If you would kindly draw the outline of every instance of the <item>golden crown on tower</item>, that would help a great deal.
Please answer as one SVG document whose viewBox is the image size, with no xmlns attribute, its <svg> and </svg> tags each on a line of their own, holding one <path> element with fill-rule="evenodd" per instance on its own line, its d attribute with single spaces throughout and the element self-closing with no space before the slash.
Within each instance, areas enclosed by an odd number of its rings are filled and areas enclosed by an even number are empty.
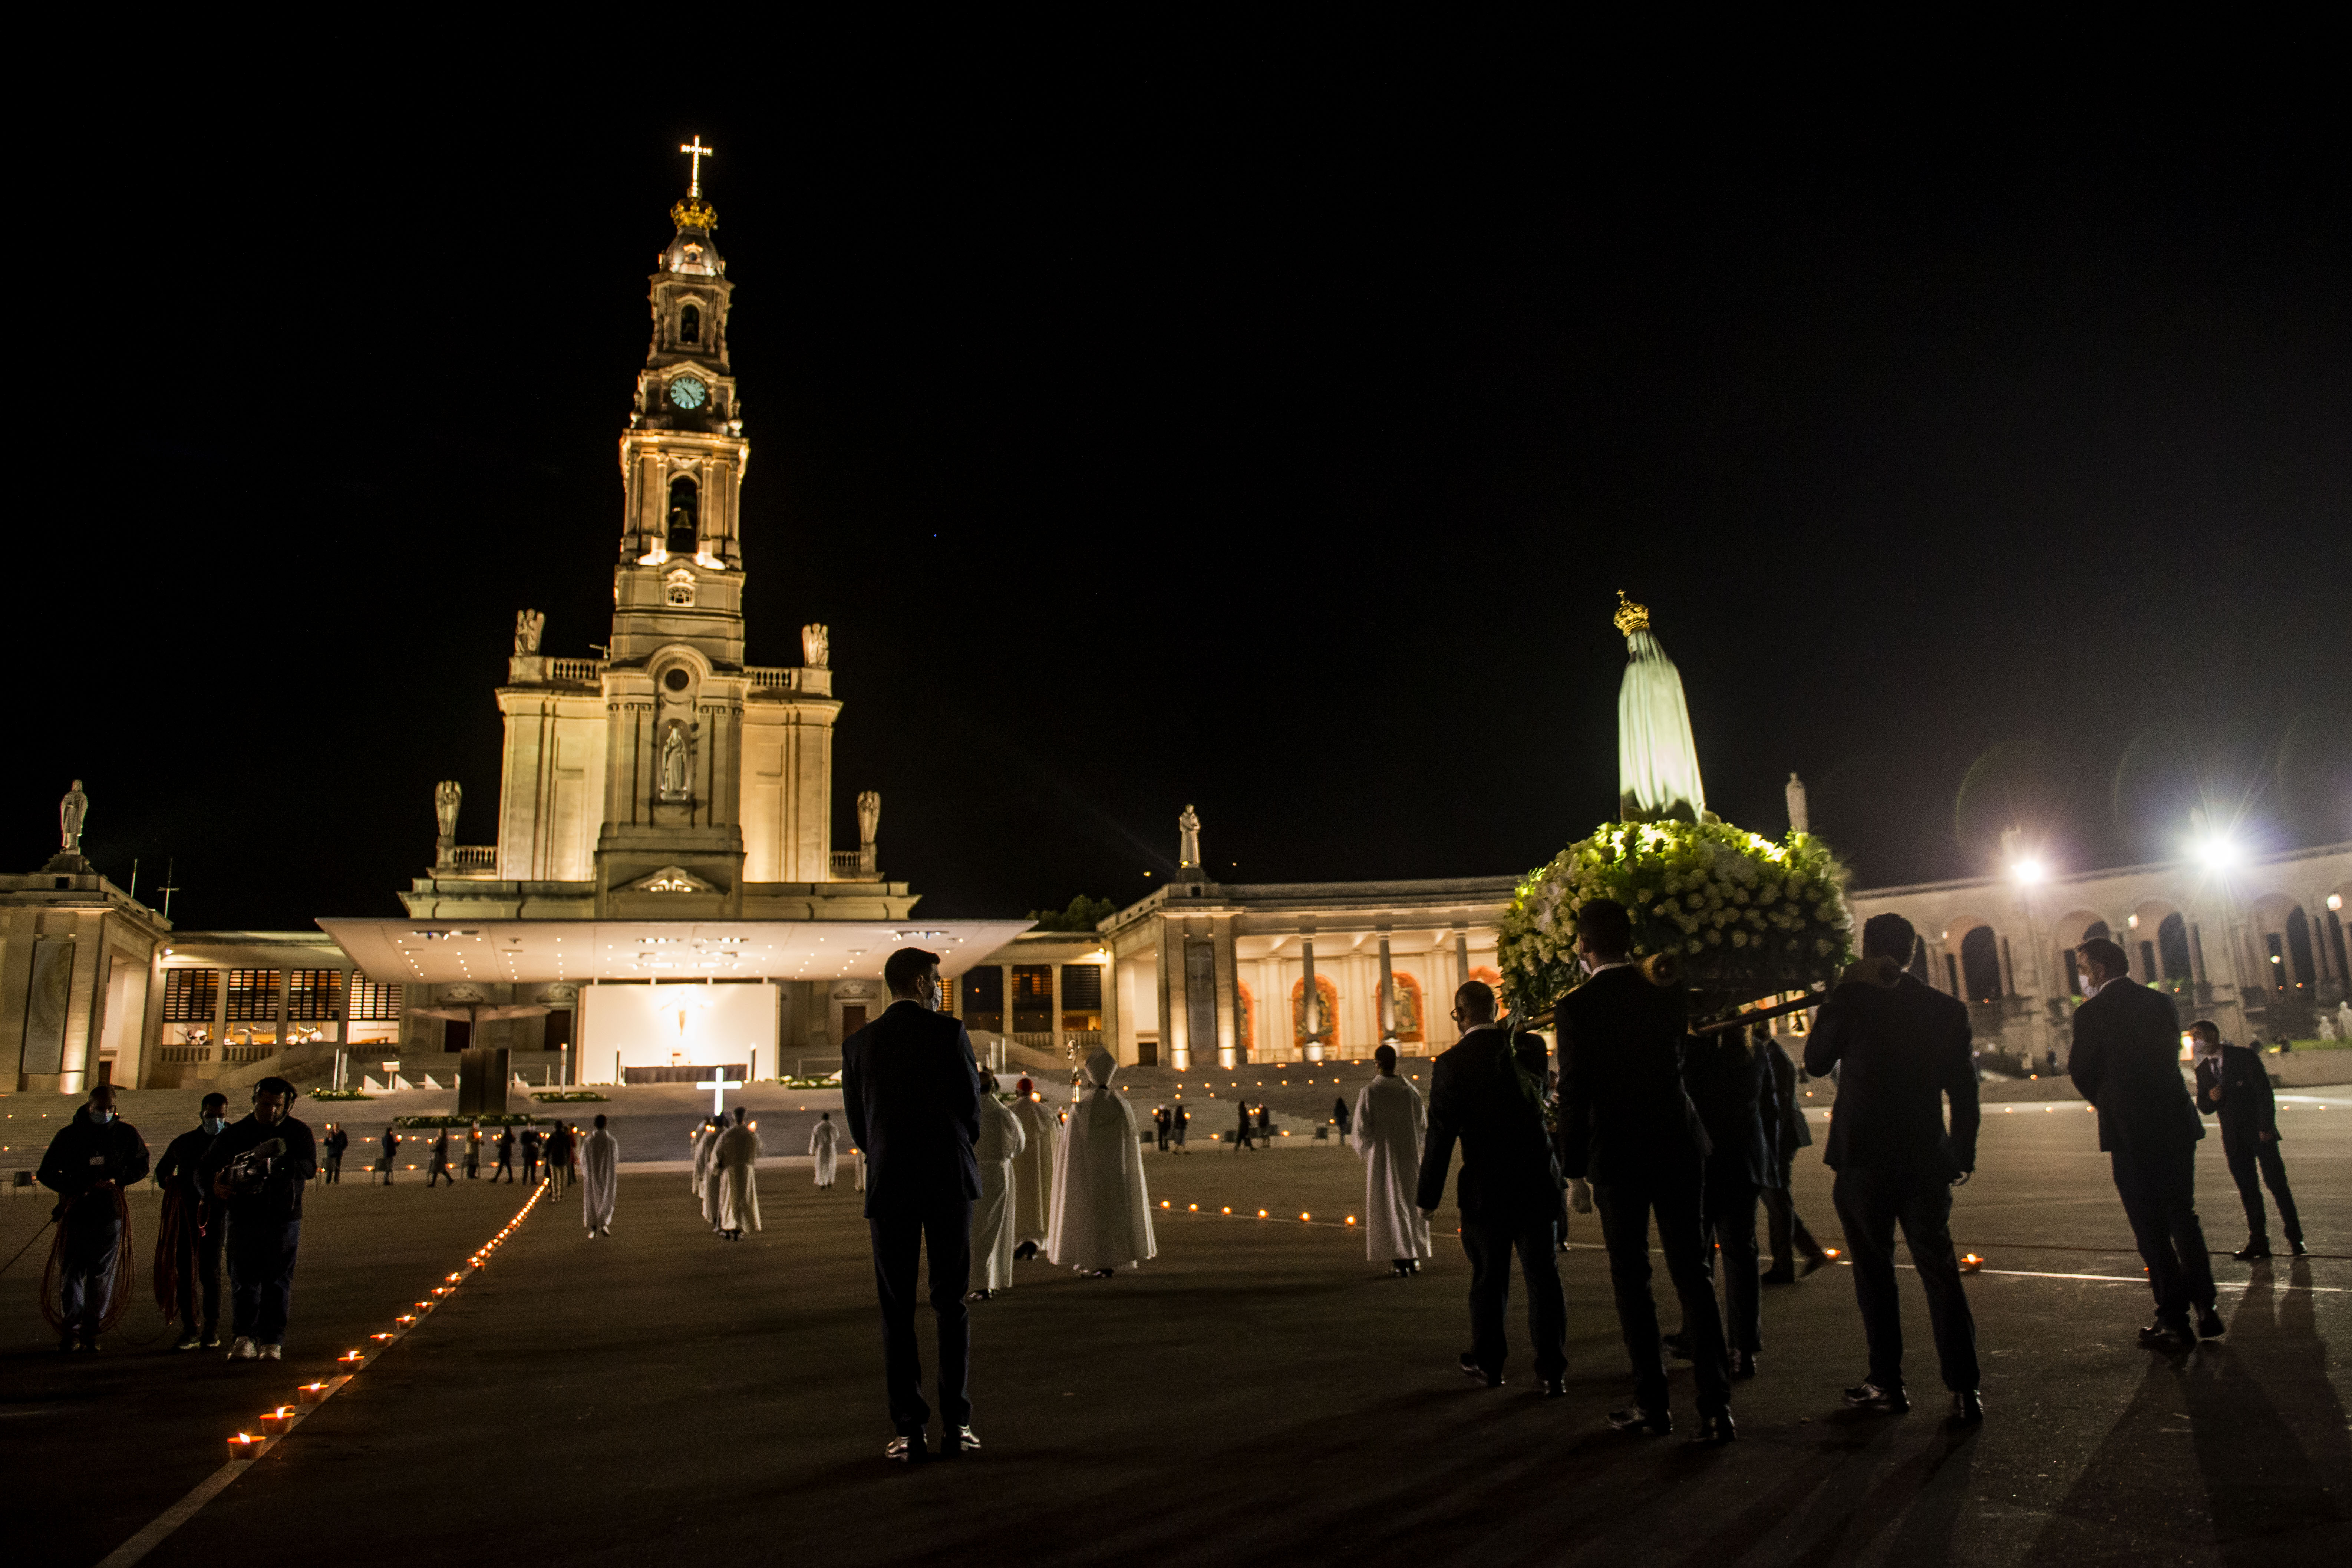
<svg viewBox="0 0 2352 1568">
<path fill-rule="evenodd" d="M 669 211 L 675 225 L 681 229 L 697 229 L 707 231 L 715 228 L 716 219 L 715 207 L 697 197 L 677 203 Z"/>
<path fill-rule="evenodd" d="M 1614 625 L 1622 634 L 1630 637 L 1633 632 L 1647 630 L 1650 626 L 1650 612 L 1646 606 L 1630 600 L 1622 588 L 1618 590 L 1619 606 L 1613 616 Z"/>
</svg>

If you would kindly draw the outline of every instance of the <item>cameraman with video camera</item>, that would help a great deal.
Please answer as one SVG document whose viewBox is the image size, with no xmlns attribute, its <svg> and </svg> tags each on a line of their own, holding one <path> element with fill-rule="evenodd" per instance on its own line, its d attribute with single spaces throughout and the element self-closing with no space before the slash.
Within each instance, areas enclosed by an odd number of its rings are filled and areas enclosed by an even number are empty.
<svg viewBox="0 0 2352 1568">
<path fill-rule="evenodd" d="M 226 1249 L 230 1276 L 234 1340 L 229 1360 L 281 1359 L 299 1235 L 304 1191 L 318 1168 L 312 1130 L 289 1114 L 296 1090 L 289 1081 L 273 1075 L 254 1085 L 252 1114 L 226 1130 L 203 1163 L 203 1181 L 227 1209 L 228 1227 Z"/>
</svg>

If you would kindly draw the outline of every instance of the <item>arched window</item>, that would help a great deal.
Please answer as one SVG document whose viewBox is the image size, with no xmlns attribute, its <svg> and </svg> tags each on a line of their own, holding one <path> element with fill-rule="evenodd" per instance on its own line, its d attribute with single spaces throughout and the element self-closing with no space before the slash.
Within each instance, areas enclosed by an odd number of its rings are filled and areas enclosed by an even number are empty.
<svg viewBox="0 0 2352 1568">
<path fill-rule="evenodd" d="M 2159 926 L 2157 944 L 2161 974 L 2168 980 L 2189 982 L 2194 976 L 2186 924 L 2179 913 L 2166 915 Z"/>
<path fill-rule="evenodd" d="M 667 521 L 667 551 L 677 554 L 692 554 L 698 550 L 699 542 L 698 489 L 693 479 L 680 475 L 670 485 Z"/>
<path fill-rule="evenodd" d="M 1997 940 L 1994 931 L 1990 926 L 1977 926 L 1969 930 L 1962 939 L 1960 956 L 1966 1000 L 1972 1002 L 1990 1002 L 2000 999 L 2002 992 Z"/>
<path fill-rule="evenodd" d="M 699 340 L 700 311 L 697 305 L 689 303 L 681 308 L 679 319 L 678 341 L 683 344 L 698 344 Z"/>
</svg>

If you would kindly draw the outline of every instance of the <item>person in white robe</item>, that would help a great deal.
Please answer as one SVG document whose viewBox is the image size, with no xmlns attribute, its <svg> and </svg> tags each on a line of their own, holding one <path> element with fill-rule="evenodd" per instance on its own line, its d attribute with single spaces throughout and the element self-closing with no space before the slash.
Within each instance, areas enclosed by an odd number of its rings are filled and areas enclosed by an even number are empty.
<svg viewBox="0 0 2352 1568">
<path fill-rule="evenodd" d="M 979 1135 L 974 1146 L 982 1191 L 972 1209 L 971 1253 L 976 1280 L 968 1299 L 984 1301 L 1013 1283 L 1015 1163 L 1027 1142 L 1022 1121 L 998 1097 L 993 1075 L 982 1071 L 982 1092 L 979 1105 Z"/>
<path fill-rule="evenodd" d="M 829 1189 L 835 1182 L 838 1156 L 839 1127 L 830 1121 L 829 1111 L 821 1113 L 821 1119 L 813 1131 L 810 1152 L 814 1158 L 814 1184 L 821 1189 Z"/>
<path fill-rule="evenodd" d="M 617 1194 L 617 1141 L 607 1129 L 607 1117 L 599 1113 L 594 1120 L 594 1129 L 582 1142 L 581 1152 L 583 1219 L 592 1238 L 609 1235 Z"/>
<path fill-rule="evenodd" d="M 1360 1093 L 1354 1110 L 1352 1140 L 1365 1164 L 1365 1227 L 1368 1259 L 1389 1262 L 1395 1276 L 1417 1274 L 1419 1260 L 1433 1256 L 1429 1224 L 1417 1206 L 1417 1192 L 1425 1122 L 1425 1107 L 1417 1088 L 1397 1074 L 1398 1052 L 1384 1044 L 1374 1052 L 1379 1074 Z"/>
<path fill-rule="evenodd" d="M 1107 1051 L 1097 1050 L 1085 1064 L 1086 1084 L 1078 1103 L 1072 1108 L 1056 1158 L 1055 1200 L 1047 1248 L 1050 1260 L 1095 1278 L 1105 1278 L 1157 1255 L 1139 1143 L 1131 1107 L 1110 1087 L 1118 1064 Z"/>
<path fill-rule="evenodd" d="M 723 1130 L 719 1119 L 714 1117 L 706 1121 L 698 1130 L 693 1145 L 693 1166 L 690 1177 L 690 1188 L 697 1196 L 706 1222 L 712 1223 L 709 1174 L 711 1160 Z"/>
<path fill-rule="evenodd" d="M 1055 1194 L 1056 1160 L 1061 1141 L 1061 1126 L 1054 1113 L 1041 1102 L 1030 1078 L 1020 1079 L 1012 1111 L 1021 1124 L 1025 1141 L 1015 1159 L 1013 1189 L 1014 1258 L 1026 1258 L 1037 1256 L 1049 1238 Z"/>
<path fill-rule="evenodd" d="M 720 1236 L 738 1240 L 746 1231 L 761 1229 L 757 1194 L 755 1160 L 764 1152 L 756 1131 L 748 1121 L 745 1109 L 736 1109 L 734 1123 L 718 1137 L 711 1163 L 711 1202 L 714 1224 Z"/>
</svg>

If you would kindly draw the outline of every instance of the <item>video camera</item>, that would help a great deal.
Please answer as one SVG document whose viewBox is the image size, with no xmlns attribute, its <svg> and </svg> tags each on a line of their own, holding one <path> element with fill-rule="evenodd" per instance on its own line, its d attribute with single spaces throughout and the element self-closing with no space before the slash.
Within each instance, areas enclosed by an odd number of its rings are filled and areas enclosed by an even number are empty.
<svg viewBox="0 0 2352 1568">
<path fill-rule="evenodd" d="M 273 1137 L 234 1157 L 224 1169 L 222 1177 L 234 1195 L 247 1195 L 259 1192 L 275 1171 L 277 1163 L 288 1152 L 284 1139 Z"/>
</svg>

